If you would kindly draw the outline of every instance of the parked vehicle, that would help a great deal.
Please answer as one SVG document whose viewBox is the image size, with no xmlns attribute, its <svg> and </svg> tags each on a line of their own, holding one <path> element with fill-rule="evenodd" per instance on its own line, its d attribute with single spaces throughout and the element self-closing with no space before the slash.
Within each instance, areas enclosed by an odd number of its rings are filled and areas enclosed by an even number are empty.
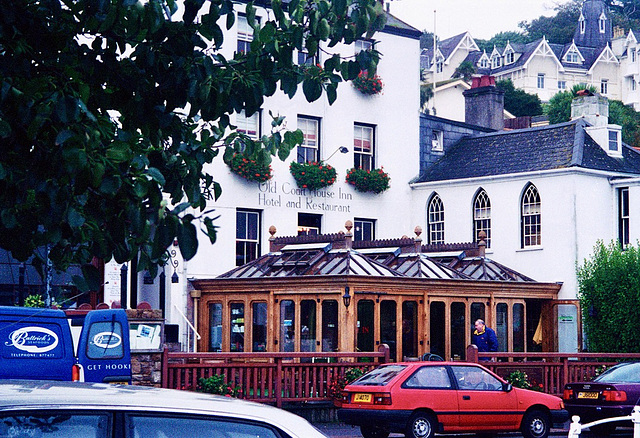
<svg viewBox="0 0 640 438">
<path fill-rule="evenodd" d="M 631 363 L 621 363 L 607 370 L 592 381 L 574 382 L 565 385 L 563 397 L 567 410 L 571 416 L 578 415 L 582 424 L 606 418 L 630 415 L 635 405 L 640 404 L 640 361 Z M 607 423 L 592 427 L 593 431 L 599 434 L 608 435 L 625 423 Z"/>
<path fill-rule="evenodd" d="M 0 306 L 0 379 L 38 379 L 72 381 L 79 380 L 96 382 L 131 383 L 131 362 L 129 342 L 129 328 L 126 312 L 121 309 L 92 310 L 86 314 L 78 342 L 78 355 L 74 351 L 74 344 L 69 322 L 66 315 L 62 310 Z"/>
<path fill-rule="evenodd" d="M 324 438 L 326 437 L 303 418 L 271 406 L 208 394 L 148 387 L 65 382 L 14 380 L 0 382 L 0 437 L 61 438 L 94 437 L 98 438 L 153 437 L 189 438 L 198 437 L 243 438 Z"/>
<path fill-rule="evenodd" d="M 546 438 L 553 424 L 564 423 L 568 417 L 561 398 L 552 395 L 516 388 L 479 364 L 454 362 L 408 362 L 381 366 L 346 386 L 342 398 L 338 418 L 345 423 L 359 426 L 364 438 L 385 438 L 392 432 L 398 432 L 412 438 L 431 438 L 437 433 L 480 432 L 490 433 L 520 430 L 525 438 Z"/>
</svg>

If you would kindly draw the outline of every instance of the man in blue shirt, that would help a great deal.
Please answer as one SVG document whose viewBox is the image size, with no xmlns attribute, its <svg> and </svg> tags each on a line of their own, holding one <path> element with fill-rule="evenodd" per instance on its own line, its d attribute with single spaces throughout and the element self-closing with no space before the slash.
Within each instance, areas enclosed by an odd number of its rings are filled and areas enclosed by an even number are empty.
<svg viewBox="0 0 640 438">
<path fill-rule="evenodd" d="M 484 321 L 481 319 L 476 320 L 474 325 L 475 329 L 472 337 L 472 341 L 477 347 L 479 352 L 498 352 L 498 342 L 496 334 L 494 330 L 486 326 Z M 479 358 L 482 360 L 489 360 L 489 358 Z"/>
</svg>

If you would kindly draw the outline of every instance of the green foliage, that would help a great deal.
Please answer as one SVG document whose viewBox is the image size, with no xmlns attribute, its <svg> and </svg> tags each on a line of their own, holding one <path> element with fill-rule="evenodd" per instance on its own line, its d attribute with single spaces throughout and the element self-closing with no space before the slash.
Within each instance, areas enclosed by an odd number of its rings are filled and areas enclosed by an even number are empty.
<svg viewBox="0 0 640 438">
<path fill-rule="evenodd" d="M 433 96 L 433 84 L 421 83 L 420 86 L 420 105 L 423 109 L 428 102 Z"/>
<path fill-rule="evenodd" d="M 537 391 L 542 391 L 543 389 L 542 384 L 537 383 L 534 381 L 530 380 L 526 372 L 519 370 L 515 370 L 505 379 L 515 387 Z"/>
<path fill-rule="evenodd" d="M 290 165 L 290 171 L 296 181 L 298 187 L 313 190 L 317 190 L 331 185 L 335 182 L 337 175 L 336 170 L 330 165 L 320 162 L 302 163 L 292 162 Z"/>
<path fill-rule="evenodd" d="M 507 31 L 505 32 L 500 32 L 496 34 L 489 40 L 475 40 L 481 51 L 486 51 L 488 55 L 492 52 L 494 47 L 502 48 L 506 47 L 507 43 L 527 43 L 535 40 L 521 32 L 511 31 Z"/>
<path fill-rule="evenodd" d="M 609 123 L 622 126 L 622 140 L 629 145 L 636 147 L 640 147 L 640 113 L 636 111 L 630 106 L 624 105 L 621 101 L 615 100 L 609 100 Z M 587 90 L 595 94 L 597 89 L 592 85 L 580 84 L 576 84 L 569 90 L 556 93 L 545 106 L 544 111 L 548 116 L 551 124 L 566 122 L 571 119 L 571 101 L 578 95 L 578 91 L 583 90 Z"/>
<path fill-rule="evenodd" d="M 433 33 L 426 30 L 423 30 L 421 35 L 420 38 L 420 47 L 421 49 L 428 48 L 426 49 L 433 48 L 434 43 L 433 40 Z M 436 35 L 436 42 L 439 42 L 439 39 Z"/>
<path fill-rule="evenodd" d="M 364 71 L 359 73 L 357 77 L 352 81 L 353 86 L 361 93 L 367 95 L 373 95 L 381 93 L 383 88 L 383 84 L 381 78 L 377 75 L 371 75 Z"/>
<path fill-rule="evenodd" d="M 272 171 L 271 166 L 267 163 L 260 163 L 258 160 L 246 155 L 243 153 L 234 153 L 229 166 L 232 172 L 250 181 L 265 182 L 272 178 Z"/>
<path fill-rule="evenodd" d="M 505 91 L 504 98 L 505 109 L 517 117 L 522 116 L 536 116 L 543 113 L 541 99 L 535 94 L 528 93 L 521 89 L 516 89 L 510 79 L 506 80 L 501 80 L 496 82 L 496 87 L 501 90 Z"/>
<path fill-rule="evenodd" d="M 345 370 L 345 377 L 348 383 L 350 383 L 354 381 L 363 376 L 366 372 L 363 368 L 352 367 Z"/>
<path fill-rule="evenodd" d="M 367 372 L 366 369 L 356 367 L 352 367 L 346 369 L 343 376 L 333 379 L 329 384 L 327 391 L 327 395 L 332 398 L 336 399 L 340 399 L 343 391 L 346 385 L 356 380 L 362 376 Z"/>
<path fill-rule="evenodd" d="M 476 68 L 474 64 L 470 61 L 463 61 L 456 69 L 452 77 L 455 78 L 462 78 L 466 81 L 470 81 L 472 77 L 476 72 Z"/>
<path fill-rule="evenodd" d="M 357 191 L 366 192 L 372 192 L 377 194 L 381 193 L 389 188 L 390 178 L 387 173 L 384 172 L 382 168 L 378 169 L 374 169 L 370 171 L 359 168 L 352 168 L 347 173 L 345 181 L 354 186 Z"/>
<path fill-rule="evenodd" d="M 529 22 L 524 21 L 518 24 L 531 41 L 539 40 L 544 36 L 550 43 L 567 44 L 572 42 L 575 31 L 578 25 L 578 20 L 582 6 L 582 0 L 572 0 L 563 4 L 559 4 L 554 8 L 556 15 L 548 17 L 542 16 Z"/>
<path fill-rule="evenodd" d="M 25 298 L 24 307 L 39 308 L 43 308 L 45 307 L 45 303 L 41 295 L 37 294 L 34 294 L 30 295 Z"/>
<path fill-rule="evenodd" d="M 229 397 L 238 397 L 241 393 L 241 387 L 232 383 L 228 383 L 225 376 L 217 374 L 207 378 L 200 378 L 198 381 L 197 391 L 212 394 L 221 395 Z"/>
<path fill-rule="evenodd" d="M 606 246 L 600 240 L 594 248 L 593 255 L 582 264 L 577 270 L 579 289 L 578 294 L 582 310 L 587 345 L 589 352 L 640 353 L 640 332 L 637 327 L 640 316 L 640 247 L 631 246 L 623 250 L 615 241 Z"/>
<path fill-rule="evenodd" d="M 363 69 L 375 74 L 379 53 L 375 50 L 362 51 L 353 58 L 330 53 L 335 46 L 370 37 L 384 27 L 385 15 L 380 3 L 374 0 L 272 0 L 269 18 L 258 22 L 253 2 L 246 3 L 246 17 L 255 34 L 249 49 L 230 58 L 222 56 L 223 34 L 235 21 L 234 3 L 230 0 L 185 0 L 183 18 L 171 17 L 179 10 L 175 2 L 102 0 L 0 1 L 0 244 L 21 262 L 35 255 L 34 265 L 43 271 L 44 262 L 35 249 L 48 244 L 50 261 L 56 270 L 64 270 L 72 264 L 84 265 L 82 278 L 74 278 L 81 289 L 98 289 L 99 273 L 88 264 L 94 257 L 121 263 L 138 258 L 138 270 L 149 270 L 153 276 L 168 257 L 167 250 L 176 237 L 184 259 L 191 259 L 198 249 L 198 231 L 215 241 L 217 230 L 206 203 L 221 196 L 221 188 L 207 169 L 223 146 L 226 164 L 246 146 L 229 136 L 229 115 L 244 110 L 249 117 L 278 89 L 292 98 L 300 87 L 307 101 L 315 101 L 325 93 L 329 103 L 334 103 L 340 82 L 353 80 Z M 281 130 L 282 118 L 274 117 L 275 132 L 258 139 L 247 153 L 284 158 L 300 143 L 301 135 Z M 321 42 L 328 53 L 322 69 L 310 70 L 293 62 L 295 51 L 305 49 L 311 57 L 317 53 Z"/>
</svg>

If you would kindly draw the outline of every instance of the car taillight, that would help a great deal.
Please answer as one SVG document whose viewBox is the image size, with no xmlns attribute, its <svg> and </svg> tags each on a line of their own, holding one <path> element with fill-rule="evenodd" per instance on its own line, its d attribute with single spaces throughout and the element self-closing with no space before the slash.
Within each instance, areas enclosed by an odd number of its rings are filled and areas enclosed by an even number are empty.
<svg viewBox="0 0 640 438">
<path fill-rule="evenodd" d="M 79 365 L 76 364 L 72 366 L 72 381 L 76 382 L 79 381 L 80 381 L 80 369 Z"/>
<path fill-rule="evenodd" d="M 563 395 L 563 399 L 566 400 L 572 399 L 574 396 L 574 391 L 571 389 L 564 389 Z"/>
<path fill-rule="evenodd" d="M 350 403 L 350 393 L 345 391 L 344 390 L 341 394 L 340 400 L 343 404 Z"/>
<path fill-rule="evenodd" d="M 392 403 L 391 398 L 391 394 L 389 393 L 374 393 L 373 396 L 373 404 L 378 405 L 391 405 Z"/>
<path fill-rule="evenodd" d="M 602 393 L 603 397 L 605 401 L 609 401 L 622 402 L 627 400 L 627 396 L 625 391 L 605 390 Z"/>
</svg>

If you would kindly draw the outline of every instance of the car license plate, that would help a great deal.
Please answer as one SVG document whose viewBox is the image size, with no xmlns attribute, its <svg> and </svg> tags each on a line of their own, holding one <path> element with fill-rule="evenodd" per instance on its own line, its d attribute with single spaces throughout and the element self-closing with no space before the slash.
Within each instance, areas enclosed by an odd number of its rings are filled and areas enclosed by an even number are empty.
<svg viewBox="0 0 640 438">
<path fill-rule="evenodd" d="M 356 403 L 371 403 L 372 398 L 372 394 L 360 393 L 356 393 L 354 396 L 353 402 Z"/>
<path fill-rule="evenodd" d="M 578 392 L 577 398 L 582 399 L 598 399 L 599 395 L 599 392 Z"/>
</svg>

